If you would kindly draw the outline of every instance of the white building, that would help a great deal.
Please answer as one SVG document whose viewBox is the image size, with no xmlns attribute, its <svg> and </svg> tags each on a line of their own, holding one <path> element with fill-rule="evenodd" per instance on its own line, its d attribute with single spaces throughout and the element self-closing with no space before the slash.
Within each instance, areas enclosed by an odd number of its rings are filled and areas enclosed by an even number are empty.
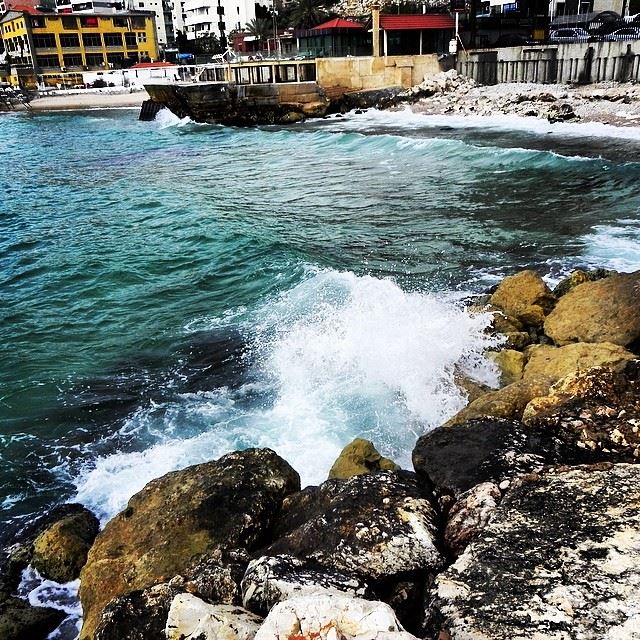
<svg viewBox="0 0 640 640">
<path fill-rule="evenodd" d="M 184 5 L 185 18 L 184 23 L 184 28 L 188 39 L 192 40 L 205 35 L 214 35 L 219 38 L 223 32 L 227 37 L 231 31 L 242 29 L 249 22 L 255 19 L 255 0 L 185 0 Z"/>
<path fill-rule="evenodd" d="M 58 13 L 92 13 L 96 12 L 103 13 L 113 13 L 126 9 L 126 4 L 125 0 L 56 0 L 56 9 Z"/>
<path fill-rule="evenodd" d="M 168 0 L 130 0 L 129 5 L 129 10 L 150 11 L 155 13 L 156 21 L 156 28 L 159 48 L 164 48 L 175 41 L 175 28 L 173 16 L 172 5 Z"/>
</svg>

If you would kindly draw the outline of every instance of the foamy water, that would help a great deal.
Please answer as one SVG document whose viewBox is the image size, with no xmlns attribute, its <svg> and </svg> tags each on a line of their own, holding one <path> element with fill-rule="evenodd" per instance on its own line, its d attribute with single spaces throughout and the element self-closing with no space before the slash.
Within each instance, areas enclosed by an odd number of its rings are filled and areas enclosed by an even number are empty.
<svg viewBox="0 0 640 640">
<path fill-rule="evenodd" d="M 487 314 L 470 314 L 454 301 L 423 292 L 405 292 L 391 280 L 324 270 L 260 307 L 250 318 L 242 317 L 242 328 L 255 336 L 251 355 L 254 383 L 234 389 L 224 387 L 199 394 L 183 394 L 174 404 L 148 407 L 129 419 L 123 429 L 155 431 L 158 442 L 143 451 L 117 453 L 95 460 L 76 479 L 77 499 L 106 518 L 123 508 L 128 498 L 153 478 L 175 469 L 216 458 L 238 447 L 272 447 L 301 474 L 303 485 L 324 481 L 341 448 L 356 436 L 371 438 L 383 452 L 409 468 L 411 447 L 418 435 L 443 422 L 466 404 L 464 394 L 453 382 L 456 369 L 487 383 L 496 383 L 496 372 L 483 355 L 485 349 L 496 342 L 483 332 L 490 320 Z M 260 402 L 251 407 L 237 402 L 260 387 Z M 198 434 L 185 438 L 184 426 L 193 423 L 208 425 Z M 218 319 L 209 319 L 210 324 L 219 327 Z M 200 329 L 207 321 L 197 322 Z"/>
</svg>

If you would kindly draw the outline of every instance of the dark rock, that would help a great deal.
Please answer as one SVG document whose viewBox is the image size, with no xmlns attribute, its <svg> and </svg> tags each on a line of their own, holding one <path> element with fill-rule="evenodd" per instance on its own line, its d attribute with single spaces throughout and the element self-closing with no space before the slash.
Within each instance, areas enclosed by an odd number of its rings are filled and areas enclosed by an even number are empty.
<svg viewBox="0 0 640 640">
<path fill-rule="evenodd" d="M 579 120 L 579 116 L 574 111 L 573 107 L 567 103 L 558 104 L 552 104 L 547 111 L 545 115 L 550 123 L 561 122 L 573 120 Z"/>
<path fill-rule="evenodd" d="M 358 475 L 346 481 L 328 480 L 315 490 L 315 500 L 305 500 L 307 510 L 291 519 L 286 511 L 292 508 L 300 508 L 301 501 L 292 501 L 283 508 L 285 521 L 305 520 L 266 549 L 265 555 L 288 554 L 314 561 L 324 566 L 360 576 L 375 588 L 375 584 L 398 580 L 410 574 L 428 574 L 442 566 L 443 558 L 437 546 L 437 514 L 432 504 L 432 496 L 423 489 L 414 474 L 404 471 Z"/>
<path fill-rule="evenodd" d="M 451 567 L 438 576 L 427 600 L 429 637 L 436 637 L 439 632 L 458 638 L 473 638 L 477 640 L 499 640 L 553 638 L 637 638 L 640 603 L 640 513 L 640 465 L 604 465 L 597 467 L 577 468 L 527 477 L 512 486 L 484 530 Z"/>
<path fill-rule="evenodd" d="M 519 422 L 501 419 L 483 418 L 448 427 L 439 427 L 419 438 L 413 451 L 413 465 L 418 474 L 432 483 L 439 491 L 458 496 L 481 483 L 489 482 L 499 485 L 521 474 L 542 468 L 545 464 L 562 458 L 564 451 L 563 444 L 546 431 L 529 429 Z"/>
<path fill-rule="evenodd" d="M 0 639 L 5 640 L 44 640 L 62 621 L 67 616 L 64 612 L 57 609 L 41 607 L 32 607 L 24 600 L 14 597 L 7 597 L 0 600 Z"/>
<path fill-rule="evenodd" d="M 81 576 L 80 595 L 85 616 L 81 638 L 92 638 L 102 608 L 113 598 L 166 581 L 177 575 L 183 575 L 197 558 L 218 549 L 233 548 L 256 549 L 270 541 L 272 527 L 284 497 L 300 488 L 299 477 L 289 464 L 269 449 L 251 449 L 229 454 L 216 461 L 198 465 L 166 475 L 151 482 L 130 500 L 126 509 L 108 523 L 93 545 Z"/>
<path fill-rule="evenodd" d="M 78 578 L 81 570 L 86 562 L 88 552 L 99 530 L 99 520 L 90 512 L 86 510 L 59 520 L 42 532 L 35 540 L 33 546 L 33 554 L 31 564 L 45 577 L 61 583 L 69 582 Z"/>
<path fill-rule="evenodd" d="M 102 611 L 95 633 L 95 640 L 160 640 L 165 637 L 164 632 L 170 607 L 175 596 L 183 592 L 182 588 L 172 586 L 168 584 L 160 584 L 144 590 L 134 591 L 114 599 Z"/>
<path fill-rule="evenodd" d="M 200 558 L 185 571 L 185 590 L 195 594 L 210 602 L 237 605 L 241 604 L 242 596 L 240 585 L 248 565 L 251 559 L 248 553 L 244 549 L 226 550 L 216 550 Z"/>
<path fill-rule="evenodd" d="M 371 591 L 366 583 L 355 576 L 300 560 L 287 554 L 278 556 L 262 556 L 250 564 L 242 582 L 243 606 L 250 611 L 263 616 L 277 603 L 292 597 L 314 594 L 341 593 L 369 599 L 374 599 Z"/>
</svg>

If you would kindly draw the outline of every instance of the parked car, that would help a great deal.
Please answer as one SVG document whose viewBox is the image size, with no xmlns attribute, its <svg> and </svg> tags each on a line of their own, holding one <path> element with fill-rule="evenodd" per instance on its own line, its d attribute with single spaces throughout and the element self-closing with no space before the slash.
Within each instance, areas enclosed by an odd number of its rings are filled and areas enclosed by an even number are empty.
<svg viewBox="0 0 640 640">
<path fill-rule="evenodd" d="M 549 41 L 553 43 L 564 43 L 583 42 L 587 42 L 591 36 L 590 36 L 589 32 L 582 28 L 563 28 L 550 32 Z"/>
<path fill-rule="evenodd" d="M 531 39 L 524 35 L 515 33 L 508 33 L 500 35 L 496 41 L 493 46 L 498 48 L 501 47 L 511 47 L 528 45 L 532 44 Z"/>
<path fill-rule="evenodd" d="M 640 27 L 623 27 L 607 35 L 604 39 L 608 41 L 622 41 L 640 39 Z"/>
</svg>

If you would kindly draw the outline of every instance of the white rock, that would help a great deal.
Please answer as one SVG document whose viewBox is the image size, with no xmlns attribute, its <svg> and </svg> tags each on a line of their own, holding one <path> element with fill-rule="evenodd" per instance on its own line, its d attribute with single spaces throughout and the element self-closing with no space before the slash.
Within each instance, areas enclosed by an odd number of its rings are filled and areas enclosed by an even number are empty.
<svg viewBox="0 0 640 640">
<path fill-rule="evenodd" d="M 165 632 L 167 640 L 181 640 L 185 638 L 197 638 L 201 640 L 253 640 L 262 622 L 261 618 L 239 607 L 230 605 L 211 605 L 188 593 L 177 595 L 172 602 L 169 612 Z"/>
<path fill-rule="evenodd" d="M 383 603 L 335 595 L 305 596 L 289 599 L 274 606 L 256 635 L 254 640 L 286 640 L 292 636 L 312 637 L 317 640 L 332 640 L 337 637 L 343 640 L 418 640 L 414 636 L 404 631 L 400 625 L 391 607 Z"/>
</svg>

